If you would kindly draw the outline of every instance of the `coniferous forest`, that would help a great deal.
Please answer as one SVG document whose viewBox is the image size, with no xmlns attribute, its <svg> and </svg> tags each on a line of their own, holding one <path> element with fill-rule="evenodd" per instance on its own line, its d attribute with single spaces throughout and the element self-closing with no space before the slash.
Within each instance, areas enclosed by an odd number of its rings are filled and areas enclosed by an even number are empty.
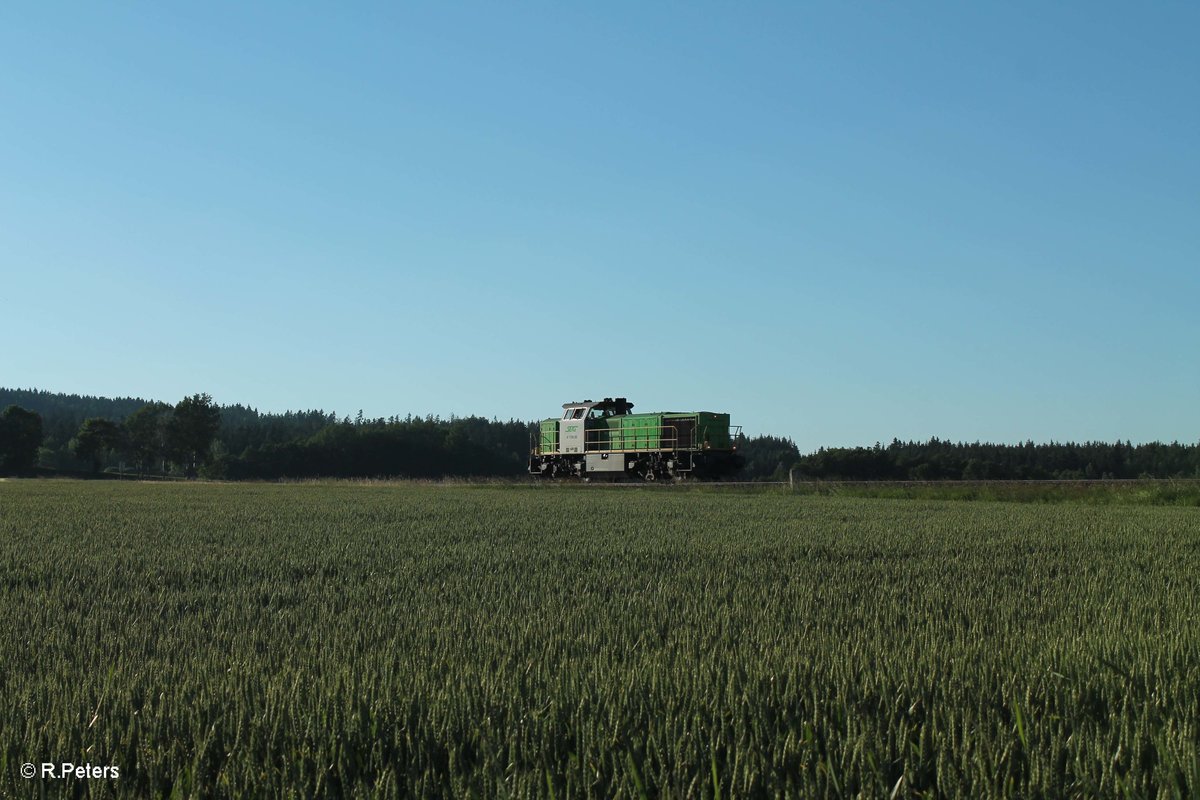
<svg viewBox="0 0 1200 800">
<path fill-rule="evenodd" d="M 373 418 L 342 416 L 321 410 L 267 413 L 240 405 L 216 406 L 207 394 L 196 394 L 173 404 L 136 398 L 107 398 L 0 388 L 0 472 L 7 474 L 103 474 L 117 472 L 151 475 L 198 476 L 230 480 L 333 477 L 396 477 L 430 479 L 453 477 L 516 477 L 525 474 L 534 422 L 468 417 L 413 416 Z M 745 480 L 787 480 L 789 473 L 806 480 L 870 481 L 1200 478 L 1200 443 L 1065 442 L 1004 444 L 952 442 L 933 438 L 923 442 L 896 441 L 867 448 L 826 448 L 802 455 L 792 440 L 780 436 L 741 436 L 736 441 L 746 464 L 738 478 Z"/>
</svg>

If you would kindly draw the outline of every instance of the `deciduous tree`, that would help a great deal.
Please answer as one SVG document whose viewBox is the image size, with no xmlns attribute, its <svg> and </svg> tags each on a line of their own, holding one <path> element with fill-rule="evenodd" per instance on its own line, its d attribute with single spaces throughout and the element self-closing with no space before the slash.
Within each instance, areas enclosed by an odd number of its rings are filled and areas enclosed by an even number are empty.
<svg viewBox="0 0 1200 800">
<path fill-rule="evenodd" d="M 38 452 L 43 436 L 43 423 L 40 415 L 16 405 L 10 405 L 0 416 L 0 470 L 11 473 L 17 473 L 30 470 L 36 462 Z"/>
<path fill-rule="evenodd" d="M 98 472 L 103 458 L 108 452 L 120 449 L 122 442 L 122 427 L 108 419 L 96 417 L 86 419 L 71 442 L 71 449 L 76 458 L 90 462 L 93 472 Z"/>
<path fill-rule="evenodd" d="M 170 457 L 168 441 L 168 429 L 172 414 L 172 407 L 164 403 L 155 402 L 147 404 L 129 416 L 125 422 L 126 437 L 124 446 L 126 454 L 138 465 L 140 470 L 147 471 L 155 464 L 161 464 L 165 473 L 165 462 Z"/>
<path fill-rule="evenodd" d="M 169 428 L 169 439 L 173 449 L 181 458 L 186 474 L 190 477 L 194 477 L 198 466 L 206 462 L 210 456 L 213 442 L 220 428 L 221 417 L 219 408 L 213 404 L 211 396 L 207 394 L 196 394 L 182 400 L 175 406 L 173 415 Z"/>
</svg>

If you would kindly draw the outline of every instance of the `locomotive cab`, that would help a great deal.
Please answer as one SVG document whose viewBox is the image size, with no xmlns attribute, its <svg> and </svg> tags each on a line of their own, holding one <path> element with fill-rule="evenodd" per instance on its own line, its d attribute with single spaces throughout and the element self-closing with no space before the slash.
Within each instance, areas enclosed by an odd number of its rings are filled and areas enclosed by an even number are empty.
<svg viewBox="0 0 1200 800">
<path fill-rule="evenodd" d="M 583 453 L 585 444 L 586 418 L 589 409 L 589 404 L 565 404 L 563 416 L 559 424 L 559 453 Z"/>
<path fill-rule="evenodd" d="M 596 437 L 589 437 L 588 433 L 604 426 L 599 421 L 609 417 L 629 414 L 634 405 L 623 398 L 606 398 L 600 402 L 588 401 L 563 404 L 563 415 L 559 421 L 558 442 L 558 453 L 580 454 L 597 448 L 588 446 L 595 443 Z"/>
</svg>

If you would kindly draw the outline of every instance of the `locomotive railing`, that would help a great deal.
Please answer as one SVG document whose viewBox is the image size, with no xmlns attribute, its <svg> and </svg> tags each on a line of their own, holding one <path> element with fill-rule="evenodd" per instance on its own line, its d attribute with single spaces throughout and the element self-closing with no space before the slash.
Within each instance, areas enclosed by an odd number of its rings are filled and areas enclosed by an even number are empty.
<svg viewBox="0 0 1200 800">
<path fill-rule="evenodd" d="M 654 426 L 647 425 L 627 428 L 585 430 L 584 452 L 638 452 L 685 449 L 699 449 L 693 442 L 691 446 L 679 447 L 680 437 L 675 425 Z"/>
<path fill-rule="evenodd" d="M 598 428 L 584 431 L 583 453 L 605 452 L 643 452 L 665 450 L 685 450 L 697 451 L 708 449 L 708 444 L 699 437 L 694 429 L 682 437 L 676 425 L 646 425 L 627 428 Z M 556 430 L 552 432 L 538 432 L 531 434 L 531 448 L 536 455 L 560 453 L 561 442 Z M 730 448 L 741 430 L 741 426 L 730 426 L 729 443 Z"/>
</svg>

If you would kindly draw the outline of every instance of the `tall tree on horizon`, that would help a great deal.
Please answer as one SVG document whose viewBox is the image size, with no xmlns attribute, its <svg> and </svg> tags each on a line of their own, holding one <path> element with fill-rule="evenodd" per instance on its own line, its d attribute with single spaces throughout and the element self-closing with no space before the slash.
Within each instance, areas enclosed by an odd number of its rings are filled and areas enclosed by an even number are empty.
<svg viewBox="0 0 1200 800">
<path fill-rule="evenodd" d="M 36 463 L 38 451 L 43 439 L 43 421 L 39 414 L 16 405 L 10 405 L 0 416 L 0 470 L 11 473 L 19 473 L 31 470 Z"/>
<path fill-rule="evenodd" d="M 70 444 L 71 451 L 78 459 L 89 462 L 93 472 L 98 472 L 105 454 L 121 448 L 124 432 L 121 425 L 105 418 L 93 417 L 85 420 Z"/>
<path fill-rule="evenodd" d="M 145 405 L 127 418 L 124 424 L 126 434 L 124 447 L 126 454 L 136 463 L 141 471 L 148 471 L 154 463 L 161 464 L 164 474 L 166 470 L 166 461 L 171 458 L 168 437 L 168 432 L 173 412 L 171 405 L 159 402 L 152 402 Z"/>
<path fill-rule="evenodd" d="M 220 409 L 213 404 L 211 396 L 206 393 L 199 393 L 182 399 L 175 407 L 168 432 L 173 451 L 180 456 L 187 476 L 194 477 L 198 467 L 209 460 L 214 440 L 220 428 L 221 418 Z"/>
</svg>

